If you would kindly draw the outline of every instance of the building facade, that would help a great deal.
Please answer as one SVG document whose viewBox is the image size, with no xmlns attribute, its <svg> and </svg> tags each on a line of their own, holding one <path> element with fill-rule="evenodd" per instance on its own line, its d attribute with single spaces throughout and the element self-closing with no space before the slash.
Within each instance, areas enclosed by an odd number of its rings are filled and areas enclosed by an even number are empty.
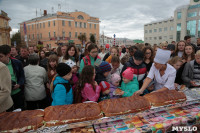
<svg viewBox="0 0 200 133">
<path fill-rule="evenodd" d="M 91 40 L 89 39 L 92 34 L 94 35 L 98 44 L 99 32 L 99 22 L 100 24 L 99 18 L 89 16 L 88 14 L 79 11 L 67 13 L 65 12 L 58 12 L 54 14 L 49 14 L 48 15 L 46 11 L 44 11 L 44 15 L 42 17 L 38 17 L 21 23 L 20 24 L 21 39 L 28 45 L 36 45 L 39 41 L 43 42 L 43 45 L 46 46 L 48 45 L 51 49 L 51 47 L 56 47 L 60 44 L 64 44 L 73 43 L 78 45 L 82 44 L 78 38 L 79 35 L 84 34 L 86 35 L 87 41 Z"/>
<path fill-rule="evenodd" d="M 104 35 L 100 35 L 99 41 L 100 40 L 99 42 L 100 46 L 104 46 L 104 48 L 106 44 L 110 44 L 108 45 L 112 46 L 113 38 L 112 37 L 108 37 Z"/>
<path fill-rule="evenodd" d="M 0 45 L 7 44 L 7 45 L 11 45 L 10 35 L 11 27 L 9 25 L 10 18 L 8 16 L 6 12 L 5 14 L 5 12 L 1 10 L 0 17 Z"/>
<path fill-rule="evenodd" d="M 151 45 L 160 43 L 163 41 L 168 41 L 170 44 L 172 40 L 177 42 L 184 39 L 185 36 L 188 35 L 192 36 L 193 43 L 195 41 L 197 37 L 200 37 L 200 0 L 190 0 L 190 3 L 191 4 L 178 7 L 174 12 L 174 17 L 172 17 L 168 19 L 163 20 L 149 23 L 144 25 L 144 39 L 145 43 L 150 43 Z"/>
</svg>

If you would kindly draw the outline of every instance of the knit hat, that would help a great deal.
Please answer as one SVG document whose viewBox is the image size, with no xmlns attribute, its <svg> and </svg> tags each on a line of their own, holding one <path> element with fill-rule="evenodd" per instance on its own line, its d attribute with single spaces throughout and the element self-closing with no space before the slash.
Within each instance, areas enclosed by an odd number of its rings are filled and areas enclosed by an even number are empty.
<svg viewBox="0 0 200 133">
<path fill-rule="evenodd" d="M 71 67 L 65 63 L 59 63 L 56 69 L 56 71 L 58 74 L 58 75 L 62 77 L 66 75 L 70 72 L 71 72 Z"/>
<path fill-rule="evenodd" d="M 175 45 L 171 44 L 170 43 L 167 47 L 167 50 L 172 50 L 170 51 L 175 50 Z"/>
<path fill-rule="evenodd" d="M 143 52 L 139 50 L 137 50 L 134 54 L 135 61 L 136 60 L 143 60 L 144 56 Z"/>
<path fill-rule="evenodd" d="M 105 81 L 101 81 L 99 85 L 101 88 L 102 93 L 103 92 L 107 90 L 109 90 L 110 86 L 110 84 L 109 83 Z"/>
<path fill-rule="evenodd" d="M 155 62 L 161 64 L 166 64 L 170 58 L 171 52 L 172 51 L 167 50 L 159 49 L 159 47 L 156 53 L 156 55 L 154 59 Z"/>
<path fill-rule="evenodd" d="M 111 75 L 111 80 L 110 80 L 113 85 L 115 82 L 122 80 L 121 79 L 120 75 L 119 75 L 115 73 Z"/>
<path fill-rule="evenodd" d="M 122 74 L 122 77 L 127 78 L 125 79 L 133 80 L 134 75 L 132 69 L 131 68 L 127 68 Z"/>
<path fill-rule="evenodd" d="M 103 60 L 99 66 L 100 69 L 102 73 L 111 71 L 111 66 L 108 62 L 104 61 Z"/>
</svg>

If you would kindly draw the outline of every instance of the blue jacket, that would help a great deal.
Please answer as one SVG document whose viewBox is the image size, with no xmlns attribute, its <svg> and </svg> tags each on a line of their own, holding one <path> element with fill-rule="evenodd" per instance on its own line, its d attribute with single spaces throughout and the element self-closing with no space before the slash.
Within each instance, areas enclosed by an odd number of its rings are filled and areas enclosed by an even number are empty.
<svg viewBox="0 0 200 133">
<path fill-rule="evenodd" d="M 123 93 L 122 97 L 129 97 L 133 95 L 133 93 L 139 90 L 139 85 L 138 81 L 136 77 L 134 77 L 133 80 L 128 83 L 126 83 L 122 82 L 121 87 L 119 87 L 123 92 L 124 90 L 124 95 Z"/>
<path fill-rule="evenodd" d="M 19 84 L 21 89 L 22 87 L 23 89 L 24 82 L 25 84 L 25 77 L 23 67 L 21 61 L 20 61 L 16 59 L 10 58 L 12 65 L 14 73 L 17 79 L 17 84 Z"/>
<path fill-rule="evenodd" d="M 59 76 L 57 76 L 54 81 L 53 84 L 55 87 L 53 91 L 52 96 L 53 101 L 52 102 L 52 106 L 61 105 L 65 105 L 72 104 L 73 102 L 73 94 L 71 86 L 70 85 L 70 89 L 68 93 L 67 92 L 65 86 L 62 84 L 58 84 L 61 83 L 69 83 L 69 81 Z"/>
</svg>

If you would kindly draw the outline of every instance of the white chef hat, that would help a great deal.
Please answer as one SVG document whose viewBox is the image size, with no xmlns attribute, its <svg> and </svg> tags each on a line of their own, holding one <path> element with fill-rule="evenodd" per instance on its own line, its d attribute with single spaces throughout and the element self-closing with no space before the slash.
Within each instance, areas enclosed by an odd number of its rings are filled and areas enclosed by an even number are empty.
<svg viewBox="0 0 200 133">
<path fill-rule="evenodd" d="M 170 58 L 171 52 L 172 51 L 160 49 L 158 47 L 156 54 L 156 55 L 154 59 L 155 62 L 161 64 L 166 64 Z"/>
</svg>

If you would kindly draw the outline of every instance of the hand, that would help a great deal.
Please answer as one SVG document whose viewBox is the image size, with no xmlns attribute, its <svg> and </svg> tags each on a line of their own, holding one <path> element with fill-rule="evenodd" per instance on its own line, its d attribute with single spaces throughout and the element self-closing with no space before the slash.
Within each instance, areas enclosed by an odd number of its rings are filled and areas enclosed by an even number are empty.
<svg viewBox="0 0 200 133">
<path fill-rule="evenodd" d="M 195 84 L 195 81 L 190 81 L 191 85 L 195 87 L 199 86 Z"/>
<path fill-rule="evenodd" d="M 105 95 L 110 93 L 110 92 L 109 88 L 108 90 L 104 91 L 103 94 Z"/>
<path fill-rule="evenodd" d="M 13 89 L 14 90 L 18 89 L 20 86 L 19 84 L 16 84 Z"/>
<path fill-rule="evenodd" d="M 94 85 L 97 86 L 98 85 L 96 81 L 94 81 Z"/>
<path fill-rule="evenodd" d="M 50 89 L 50 85 L 51 84 L 47 83 L 46 86 L 49 90 Z"/>
<path fill-rule="evenodd" d="M 123 95 L 124 93 L 124 91 L 122 91 L 121 90 L 120 95 Z"/>
<path fill-rule="evenodd" d="M 178 84 L 176 83 L 174 83 L 175 89 L 176 90 L 178 91 L 179 89 L 178 88 Z"/>
<path fill-rule="evenodd" d="M 135 92 L 134 95 L 139 95 L 143 94 L 143 91 L 141 90 L 139 90 Z"/>
</svg>

